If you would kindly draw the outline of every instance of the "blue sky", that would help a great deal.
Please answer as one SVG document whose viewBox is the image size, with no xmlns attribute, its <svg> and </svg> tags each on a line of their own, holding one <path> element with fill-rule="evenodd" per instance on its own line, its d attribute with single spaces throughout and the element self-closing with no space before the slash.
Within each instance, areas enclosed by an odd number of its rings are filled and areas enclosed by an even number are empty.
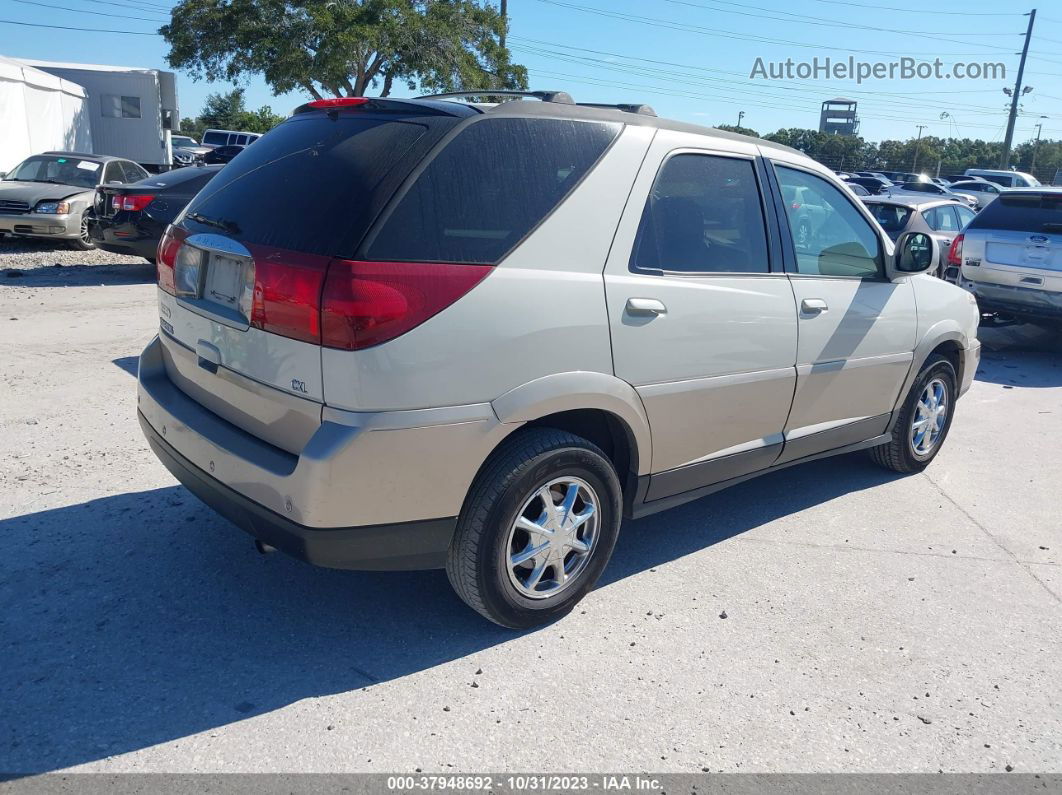
<svg viewBox="0 0 1062 795">
<path fill-rule="evenodd" d="M 873 141 L 914 136 L 920 123 L 925 134 L 1002 140 L 1008 100 L 1001 88 L 1013 85 L 1029 7 L 1008 0 L 826 0 L 509 0 L 513 58 L 529 67 L 532 88 L 567 89 L 578 101 L 648 102 L 662 115 L 705 124 L 735 123 L 744 110 L 743 124 L 766 134 L 781 127 L 817 127 L 820 102 L 838 95 L 858 100 L 863 136 Z M 160 37 L 82 32 L 0 24 L 0 54 L 16 57 L 165 68 L 166 45 Z M 770 61 L 846 60 L 850 55 L 860 61 L 889 63 L 902 55 L 927 62 L 939 57 L 948 71 L 954 62 L 1000 62 L 1006 66 L 1006 79 L 870 80 L 861 84 L 848 80 L 750 80 L 749 75 L 757 58 Z M 1016 143 L 1035 137 L 1035 124 L 1043 123 L 1043 137 L 1062 139 L 1062 6 L 1041 1 L 1024 82 L 1034 89 L 1024 97 L 1015 135 Z M 167 19 L 165 0 L 4 0 L 2 19 L 31 23 L 150 32 Z M 229 89 L 228 84 L 197 83 L 179 72 L 178 87 L 182 115 L 194 115 L 209 92 Z M 253 77 L 246 82 L 248 106 L 270 105 L 283 114 L 306 98 L 296 94 L 275 97 L 261 79 Z"/>
</svg>

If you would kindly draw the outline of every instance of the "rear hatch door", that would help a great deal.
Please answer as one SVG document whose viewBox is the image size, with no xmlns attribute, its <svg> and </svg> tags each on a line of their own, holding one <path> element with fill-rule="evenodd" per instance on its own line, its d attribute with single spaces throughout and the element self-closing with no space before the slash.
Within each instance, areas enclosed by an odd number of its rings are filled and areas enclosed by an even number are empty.
<svg viewBox="0 0 1062 795">
<path fill-rule="evenodd" d="M 297 454 L 319 424 L 323 394 L 321 355 L 320 297 L 330 259 L 350 255 L 399 182 L 457 119 L 430 113 L 376 113 L 320 112 L 297 114 L 257 141 L 205 186 L 178 217 L 160 246 L 160 321 L 168 371 L 177 387 L 242 429 Z"/>
<path fill-rule="evenodd" d="M 963 251 L 963 276 L 973 281 L 1006 286 L 1032 288 L 1062 293 L 1062 194 L 1024 193 L 1007 193 L 989 204 L 970 224 L 966 232 Z"/>
</svg>

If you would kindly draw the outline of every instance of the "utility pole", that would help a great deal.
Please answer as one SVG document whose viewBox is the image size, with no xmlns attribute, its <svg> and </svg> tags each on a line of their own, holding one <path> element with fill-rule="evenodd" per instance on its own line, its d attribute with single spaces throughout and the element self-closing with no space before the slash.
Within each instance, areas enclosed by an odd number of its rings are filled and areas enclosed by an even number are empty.
<svg viewBox="0 0 1062 795">
<path fill-rule="evenodd" d="M 1018 108 L 1019 99 L 1022 94 L 1022 83 L 1024 71 L 1036 14 L 1036 9 L 1032 9 L 1029 13 L 1029 21 L 1018 69 L 1016 83 L 1013 91 L 1005 138 L 999 164 L 999 169 L 1006 169 L 1008 166 Z"/>
<path fill-rule="evenodd" d="M 507 0 L 500 0 L 500 13 L 504 27 L 499 39 L 499 43 L 502 48 L 506 48 L 506 33 L 508 17 L 507 16 Z"/>
<path fill-rule="evenodd" d="M 742 121 L 745 114 L 745 112 L 743 111 L 739 111 L 737 127 L 738 125 L 739 129 L 742 125 Z"/>
<path fill-rule="evenodd" d="M 912 172 L 917 173 L 916 171 L 920 147 L 919 144 L 922 132 L 928 125 L 917 125 L 918 130 L 918 134 L 916 138 L 914 157 L 912 167 Z"/>
<path fill-rule="evenodd" d="M 1029 171 L 1031 173 L 1035 176 L 1035 168 L 1038 149 L 1042 131 L 1042 121 L 1035 125 L 1037 130 L 1037 134 L 1035 140 L 1031 163 Z M 1048 118 L 1047 116 L 1041 115 L 1040 119 Z"/>
</svg>

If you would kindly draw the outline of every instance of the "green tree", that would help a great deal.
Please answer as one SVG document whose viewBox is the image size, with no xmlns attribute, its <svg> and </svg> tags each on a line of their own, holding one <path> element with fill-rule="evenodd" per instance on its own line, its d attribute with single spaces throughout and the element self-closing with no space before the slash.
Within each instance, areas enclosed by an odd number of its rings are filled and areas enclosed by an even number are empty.
<svg viewBox="0 0 1062 795">
<path fill-rule="evenodd" d="M 231 129 L 239 129 L 238 124 L 247 113 L 244 98 L 244 89 L 236 88 L 224 94 L 214 93 L 208 95 L 203 109 L 198 118 L 204 128 Z"/>
<path fill-rule="evenodd" d="M 758 132 L 750 128 L 742 126 L 723 124 L 715 125 L 716 130 L 717 129 L 754 137 L 761 137 Z"/>
<path fill-rule="evenodd" d="M 171 48 L 166 58 L 171 66 L 189 71 L 194 79 L 235 81 L 252 74 L 261 74 L 277 95 L 301 88 L 312 96 L 362 96 L 372 89 L 387 97 L 396 79 L 412 89 L 449 90 L 460 88 L 525 88 L 527 80 L 526 68 L 511 63 L 508 49 L 502 44 L 507 22 L 500 12 L 484 0 L 182 0 L 172 11 L 170 23 L 159 30 Z"/>
</svg>

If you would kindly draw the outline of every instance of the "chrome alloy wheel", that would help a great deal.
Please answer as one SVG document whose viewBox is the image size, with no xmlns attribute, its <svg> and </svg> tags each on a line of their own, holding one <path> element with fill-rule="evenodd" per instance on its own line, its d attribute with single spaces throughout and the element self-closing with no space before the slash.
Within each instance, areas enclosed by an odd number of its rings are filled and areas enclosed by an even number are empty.
<svg viewBox="0 0 1062 795">
<path fill-rule="evenodd" d="M 506 547 L 509 581 L 522 596 L 535 599 L 542 599 L 554 596 L 570 586 L 585 569 L 599 535 L 599 502 L 596 492 L 586 481 L 573 477 L 562 477 L 544 484 L 525 502 L 509 532 Z"/>
<path fill-rule="evenodd" d="M 82 216 L 80 225 L 79 238 L 83 245 L 93 247 L 94 245 L 90 235 L 89 224 L 89 219 L 87 213 Z"/>
<path fill-rule="evenodd" d="M 948 412 L 948 395 L 947 388 L 941 379 L 935 378 L 925 386 L 915 406 L 915 415 L 911 424 L 910 435 L 912 447 L 916 454 L 922 456 L 927 455 L 939 441 L 947 420 Z"/>
</svg>

